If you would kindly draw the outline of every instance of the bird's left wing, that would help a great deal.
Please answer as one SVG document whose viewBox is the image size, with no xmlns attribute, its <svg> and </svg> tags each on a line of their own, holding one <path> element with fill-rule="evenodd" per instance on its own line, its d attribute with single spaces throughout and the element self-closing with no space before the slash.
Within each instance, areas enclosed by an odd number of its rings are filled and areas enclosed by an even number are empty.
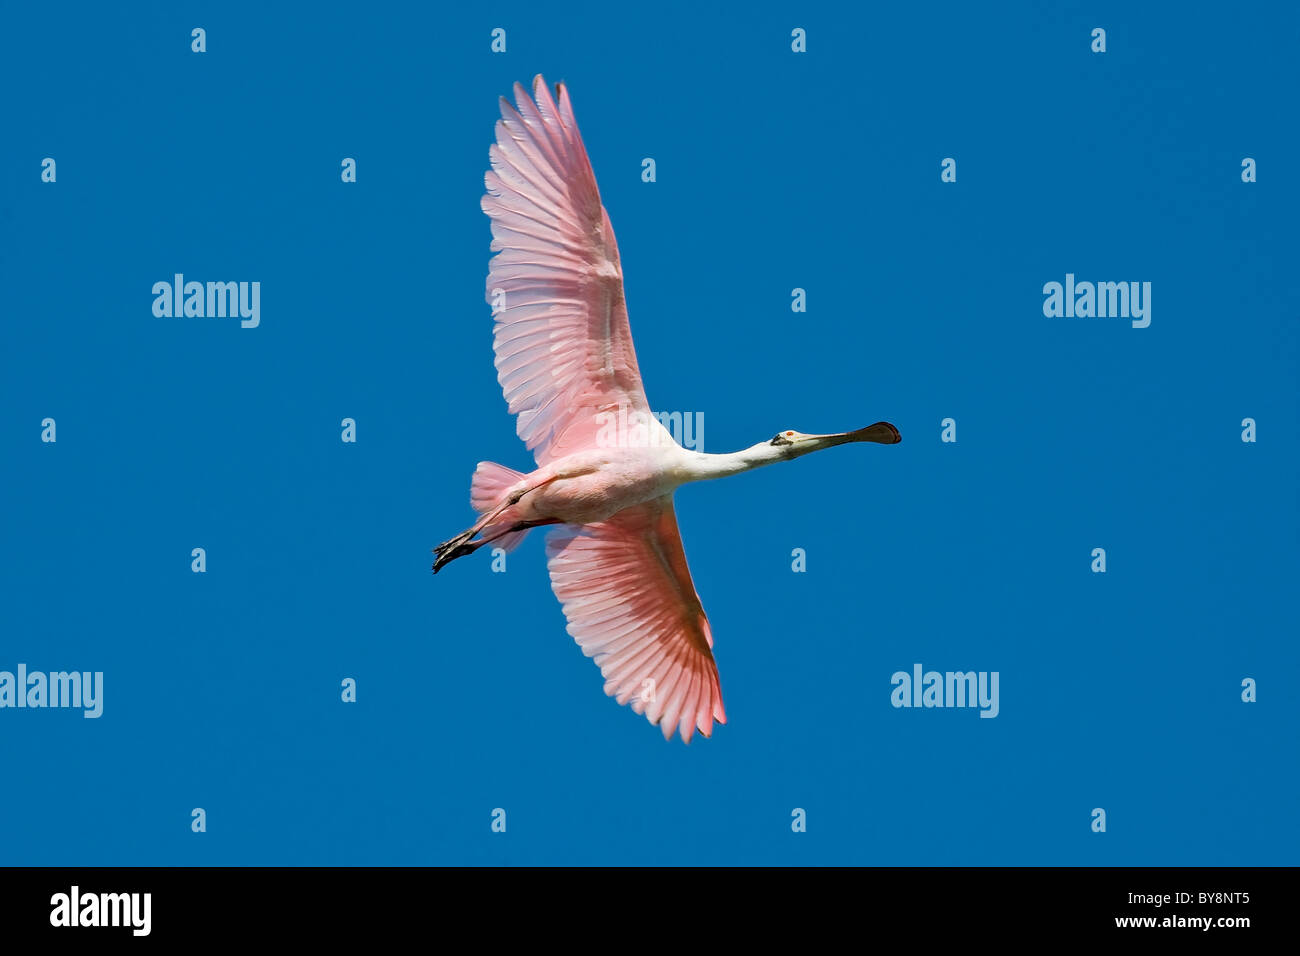
<svg viewBox="0 0 1300 956">
<path fill-rule="evenodd" d="M 534 453 L 539 466 L 569 453 L 594 446 L 603 421 L 601 412 L 649 412 L 630 334 L 617 244 L 563 83 L 558 88 L 558 107 L 540 74 L 534 79 L 534 100 L 516 83 L 517 108 L 502 98 L 482 208 L 491 218 L 494 252 L 487 282 L 487 297 L 496 318 L 494 346 L 498 376 L 520 437 Z"/>
<path fill-rule="evenodd" d="M 676 730 L 687 743 L 697 728 L 706 737 L 711 735 L 714 721 L 726 723 L 709 625 L 689 574 L 670 495 L 622 511 L 607 521 L 578 527 L 565 526 L 552 532 L 547 541 L 548 566 L 554 592 L 562 604 L 570 632 L 587 657 L 593 657 L 606 681 L 604 691 L 660 727 L 668 740 Z"/>
</svg>

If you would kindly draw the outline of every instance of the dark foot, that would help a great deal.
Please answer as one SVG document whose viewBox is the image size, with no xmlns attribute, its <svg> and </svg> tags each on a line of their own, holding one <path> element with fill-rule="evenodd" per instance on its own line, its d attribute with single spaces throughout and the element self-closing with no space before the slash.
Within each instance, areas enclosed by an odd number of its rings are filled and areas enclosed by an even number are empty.
<svg viewBox="0 0 1300 956">
<path fill-rule="evenodd" d="M 434 549 L 435 559 L 432 570 L 435 575 L 447 562 L 471 553 L 476 549 L 478 545 L 468 543 L 473 536 L 471 531 L 466 531 L 439 545 Z"/>
<path fill-rule="evenodd" d="M 434 575 L 444 566 L 451 561 L 470 554 L 477 550 L 481 543 L 462 544 L 450 549 L 451 550 L 436 553 L 436 558 L 432 568 Z"/>
</svg>

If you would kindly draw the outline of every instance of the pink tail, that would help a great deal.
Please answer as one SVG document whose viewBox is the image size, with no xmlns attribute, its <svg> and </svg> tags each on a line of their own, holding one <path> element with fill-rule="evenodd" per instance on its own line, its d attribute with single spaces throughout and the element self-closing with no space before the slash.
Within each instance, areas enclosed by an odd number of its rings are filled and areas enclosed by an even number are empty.
<svg viewBox="0 0 1300 956">
<path fill-rule="evenodd" d="M 490 511 L 499 504 L 509 488 L 526 476 L 522 473 L 493 462 L 484 461 L 478 464 L 471 483 L 471 506 L 479 513 Z M 525 530 L 507 534 L 492 542 L 491 547 L 499 547 L 508 552 L 517 547 L 529 532 Z M 500 522 L 485 526 L 481 533 L 483 537 L 491 537 L 503 530 Z"/>
</svg>

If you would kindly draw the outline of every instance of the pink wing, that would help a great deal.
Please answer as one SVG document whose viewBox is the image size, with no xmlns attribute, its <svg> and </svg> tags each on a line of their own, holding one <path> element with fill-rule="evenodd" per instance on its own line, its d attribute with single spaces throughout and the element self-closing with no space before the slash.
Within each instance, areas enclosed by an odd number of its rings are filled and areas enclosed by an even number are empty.
<svg viewBox="0 0 1300 956">
<path fill-rule="evenodd" d="M 563 84 L 558 86 L 558 108 L 540 75 L 534 79 L 535 105 L 520 84 L 514 86 L 518 110 L 502 97 L 495 144 L 490 148 L 491 170 L 486 173 L 482 208 L 491 218 L 494 251 L 487 282 L 487 299 L 494 307 L 496 368 L 511 413 L 517 415 L 517 433 L 541 464 L 594 445 L 599 426 L 596 413 L 626 407 L 628 411 L 649 412 L 631 339 L 616 241 Z"/>
<path fill-rule="evenodd" d="M 660 727 L 668 740 L 676 729 L 687 743 L 697 727 L 705 737 L 712 735 L 713 721 L 726 722 L 708 622 L 690 578 L 670 495 L 625 510 L 603 523 L 553 530 L 547 541 L 548 566 L 553 587 L 568 620 L 568 630 L 588 657 L 593 657 L 605 678 L 605 692 Z"/>
</svg>

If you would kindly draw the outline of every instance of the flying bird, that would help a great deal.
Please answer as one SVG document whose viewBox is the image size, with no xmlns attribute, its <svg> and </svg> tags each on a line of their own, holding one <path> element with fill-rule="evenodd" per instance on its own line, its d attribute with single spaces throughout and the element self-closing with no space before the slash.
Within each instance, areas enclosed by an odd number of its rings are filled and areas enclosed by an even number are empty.
<svg viewBox="0 0 1300 956">
<path fill-rule="evenodd" d="M 533 99 L 515 83 L 516 106 L 502 97 L 481 207 L 491 220 L 492 248 L 486 293 L 493 307 L 495 367 L 519 436 L 534 454 L 537 468 L 525 474 L 492 462 L 479 462 L 471 482 L 471 505 L 480 516 L 473 525 L 435 548 L 433 571 L 488 544 L 510 551 L 532 528 L 554 525 L 545 544 L 552 587 L 564 610 L 568 631 L 605 677 L 605 692 L 660 727 L 666 740 L 676 732 L 688 743 L 697 728 L 706 738 L 725 716 L 710 627 L 689 573 L 673 505 L 673 492 L 685 483 L 729 476 L 850 442 L 898 443 L 899 431 L 886 421 L 840 434 L 804 434 L 790 429 L 733 454 L 708 454 L 683 448 L 650 411 L 631 338 L 618 249 L 564 84 L 557 85 L 554 99 L 540 74 L 533 82 Z"/>
</svg>

